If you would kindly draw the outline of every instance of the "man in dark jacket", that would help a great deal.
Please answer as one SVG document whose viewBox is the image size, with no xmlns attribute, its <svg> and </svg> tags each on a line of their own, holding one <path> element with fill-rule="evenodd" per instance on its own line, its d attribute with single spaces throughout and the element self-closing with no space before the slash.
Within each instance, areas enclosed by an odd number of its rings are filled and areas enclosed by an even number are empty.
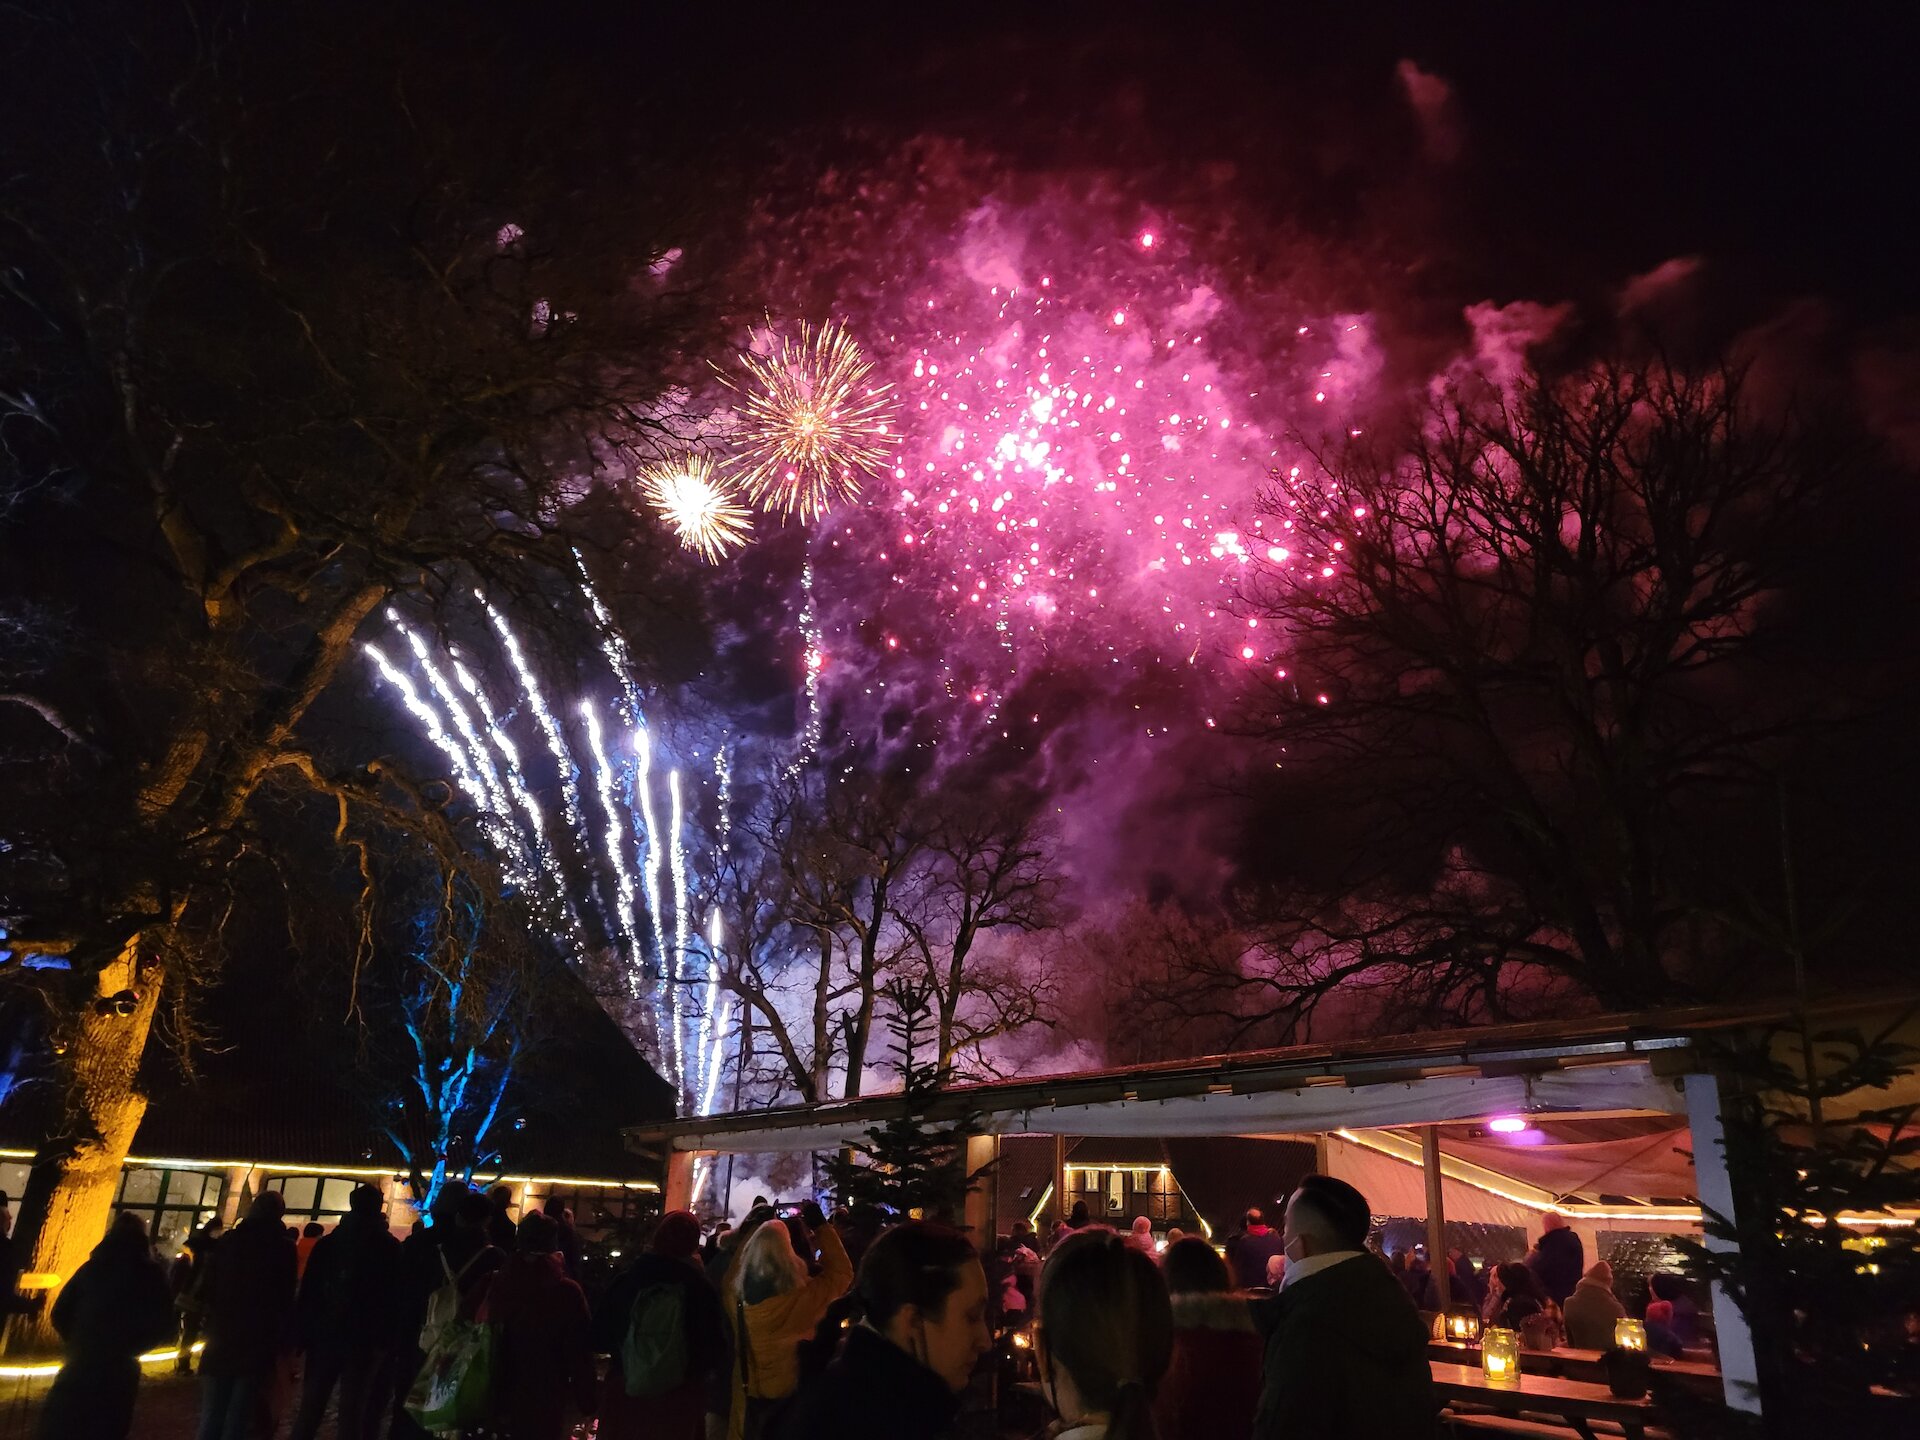
<svg viewBox="0 0 1920 1440">
<path fill-rule="evenodd" d="M 1287 1202 L 1283 1232 L 1288 1268 L 1280 1296 L 1255 1305 L 1256 1323 L 1268 1334 L 1264 1382 L 1253 1440 L 1432 1440 L 1438 1433 L 1438 1409 L 1427 1354 L 1428 1331 L 1395 1276 L 1364 1248 L 1371 1224 L 1369 1203 L 1355 1188 L 1329 1176 L 1308 1175 Z"/>
<path fill-rule="evenodd" d="M 1268 1285 L 1268 1262 L 1275 1256 L 1283 1254 L 1285 1242 L 1281 1234 L 1265 1224 L 1262 1210 L 1254 1206 L 1245 1212 L 1242 1232 L 1227 1240 L 1226 1253 L 1236 1288 L 1242 1290 L 1261 1288 Z"/>
<path fill-rule="evenodd" d="M 138 1356 L 173 1331 L 173 1312 L 165 1274 L 152 1255 L 144 1222 L 136 1213 L 122 1212 L 88 1259 L 60 1291 L 50 1316 L 66 1347 L 63 1365 L 44 1401 L 36 1433 L 45 1440 L 63 1440 L 84 1436 L 91 1440 L 122 1440 L 129 1434 L 140 1375 Z"/>
<path fill-rule="evenodd" d="M 513 1195 L 511 1187 L 501 1183 L 488 1192 L 491 1211 L 487 1226 L 487 1237 L 490 1244 L 505 1254 L 510 1254 L 515 1247 L 517 1226 L 510 1213 Z"/>
<path fill-rule="evenodd" d="M 286 1343 L 296 1287 L 297 1253 L 283 1222 L 285 1203 L 279 1191 L 263 1191 L 254 1199 L 246 1217 L 213 1247 L 206 1260 L 202 1411 L 199 1440 L 243 1440 L 253 1432 L 258 1410 L 268 1403 L 276 1363 Z"/>
<path fill-rule="evenodd" d="M 1543 1288 L 1556 1304 L 1563 1307 L 1585 1273 L 1584 1246 L 1579 1234 L 1568 1227 L 1566 1219 L 1557 1213 L 1550 1212 L 1545 1215 L 1543 1233 L 1525 1262 Z"/>
<path fill-rule="evenodd" d="M 336 1387 L 340 1393 L 337 1440 L 375 1440 L 390 1392 L 400 1314 L 399 1244 L 386 1225 L 384 1196 L 376 1186 L 362 1184 L 351 1193 L 349 1214 L 315 1245 L 300 1286 L 295 1313 L 296 1337 L 306 1356 L 300 1403 L 289 1440 L 314 1440 Z"/>
</svg>

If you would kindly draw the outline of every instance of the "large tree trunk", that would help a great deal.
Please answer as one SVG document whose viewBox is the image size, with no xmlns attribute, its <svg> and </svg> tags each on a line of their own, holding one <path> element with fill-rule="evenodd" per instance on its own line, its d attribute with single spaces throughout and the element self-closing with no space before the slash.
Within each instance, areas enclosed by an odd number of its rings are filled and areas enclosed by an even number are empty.
<svg viewBox="0 0 1920 1440">
<path fill-rule="evenodd" d="M 101 969 L 96 998 L 76 1021 L 69 1039 L 66 1110 L 52 1137 L 36 1156 L 22 1200 L 18 1239 L 27 1273 L 54 1277 L 38 1316 L 22 1316 L 8 1332 L 9 1351 L 57 1349 L 59 1343 L 47 1317 L 59 1285 L 69 1279 L 106 1232 L 123 1167 L 148 1103 L 135 1084 L 165 977 L 160 964 L 138 962 L 141 936 L 136 936 L 117 959 Z M 118 1013 L 113 997 L 132 992 L 130 1013 Z"/>
</svg>

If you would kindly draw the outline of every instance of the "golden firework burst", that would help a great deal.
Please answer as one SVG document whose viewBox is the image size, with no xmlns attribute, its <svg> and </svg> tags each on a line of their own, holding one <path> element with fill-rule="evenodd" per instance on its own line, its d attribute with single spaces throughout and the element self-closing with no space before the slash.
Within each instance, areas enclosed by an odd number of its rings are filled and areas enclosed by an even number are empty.
<svg viewBox="0 0 1920 1440">
<path fill-rule="evenodd" d="M 844 327 L 832 322 L 816 328 L 803 322 L 796 340 L 782 337 L 769 355 L 742 354 L 743 380 L 725 382 L 740 395 L 738 442 L 741 480 L 753 501 L 764 508 L 811 521 L 835 504 L 857 498 L 862 477 L 873 472 L 886 458 L 895 406 L 889 385 L 871 384 L 871 365 Z"/>
<path fill-rule="evenodd" d="M 751 513 L 735 492 L 732 484 L 705 455 L 689 454 L 674 461 L 648 466 L 639 473 L 642 495 L 686 547 L 712 562 L 747 543 L 751 535 Z"/>
</svg>

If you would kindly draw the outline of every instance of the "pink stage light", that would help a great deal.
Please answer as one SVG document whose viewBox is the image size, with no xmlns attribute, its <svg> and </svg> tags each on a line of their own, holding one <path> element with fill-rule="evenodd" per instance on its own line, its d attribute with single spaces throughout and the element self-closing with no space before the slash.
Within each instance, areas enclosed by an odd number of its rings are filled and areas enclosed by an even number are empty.
<svg viewBox="0 0 1920 1440">
<path fill-rule="evenodd" d="M 1518 1116 L 1501 1116 L 1490 1119 L 1487 1128 L 1492 1132 L 1498 1134 L 1517 1134 L 1530 1128 L 1527 1120 Z"/>
</svg>

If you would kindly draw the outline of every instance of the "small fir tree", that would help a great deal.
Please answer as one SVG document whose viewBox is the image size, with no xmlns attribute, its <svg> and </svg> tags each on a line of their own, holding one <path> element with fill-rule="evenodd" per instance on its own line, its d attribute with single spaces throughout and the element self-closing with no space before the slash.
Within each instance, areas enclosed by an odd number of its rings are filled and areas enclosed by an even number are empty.
<svg viewBox="0 0 1920 1440">
<path fill-rule="evenodd" d="M 1913 1393 L 1916 1352 L 1905 1326 L 1920 1303 L 1920 1227 L 1896 1222 L 1920 1209 L 1920 1136 L 1914 1104 L 1855 1109 L 1868 1092 L 1888 1090 L 1914 1070 L 1920 1051 L 1897 1039 L 1911 1015 L 1878 1032 L 1802 1027 L 1773 1031 L 1716 1057 L 1730 1094 L 1724 1108 L 1727 1159 L 1740 1205 L 1736 1218 L 1705 1211 L 1706 1235 L 1738 1247 L 1716 1250 L 1701 1242 L 1681 1241 L 1689 1276 L 1721 1285 L 1748 1322 L 1756 1351 L 1765 1434 L 1785 1437 L 1835 1429 L 1854 1436 L 1912 1435 L 1917 1402 L 1898 1398 Z M 1840 1215 L 1885 1216 L 1897 1223 L 1869 1230 L 1840 1223 Z M 1688 1427 L 1732 1433 L 1733 1416 L 1721 1416 L 1721 1424 Z"/>
<path fill-rule="evenodd" d="M 966 1168 L 966 1141 L 985 1132 L 978 1112 L 964 1111 L 936 1120 L 931 1115 L 951 1076 L 950 1068 L 918 1060 L 920 1034 L 932 1013 L 927 989 L 899 980 L 885 989 L 892 1010 L 890 1054 L 904 1086 L 888 1116 L 827 1165 L 830 1182 L 839 1202 L 853 1209 L 865 1205 L 885 1208 L 913 1217 L 959 1224 L 967 1198 L 989 1167 L 969 1174 Z"/>
</svg>

